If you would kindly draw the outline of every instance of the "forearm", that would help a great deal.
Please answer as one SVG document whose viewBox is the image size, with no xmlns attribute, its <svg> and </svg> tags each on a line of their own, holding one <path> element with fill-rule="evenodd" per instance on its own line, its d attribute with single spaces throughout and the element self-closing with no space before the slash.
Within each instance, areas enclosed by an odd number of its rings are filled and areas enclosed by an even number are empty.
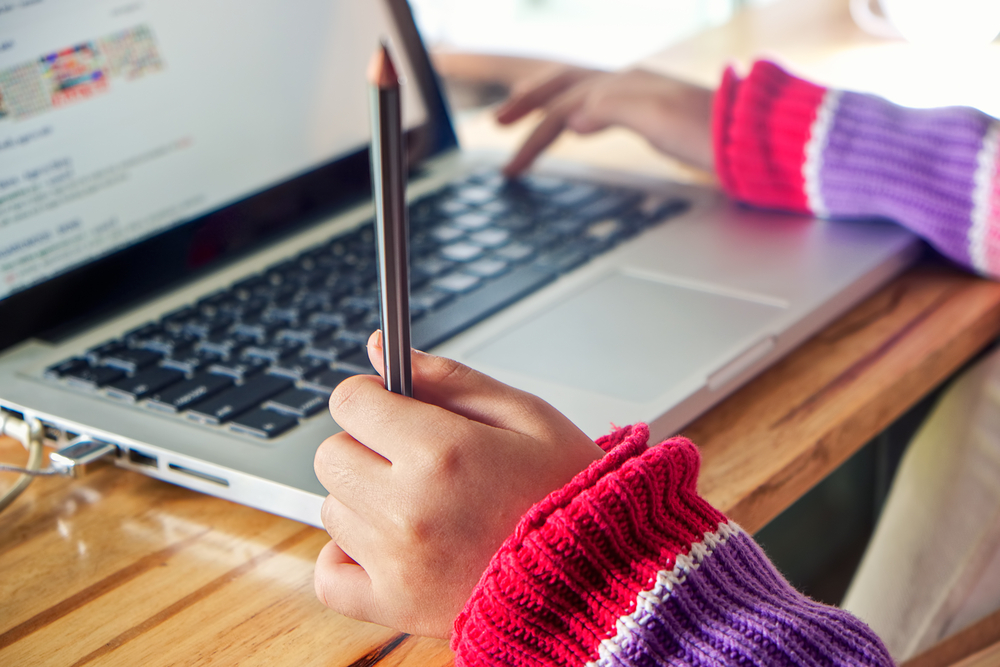
<svg viewBox="0 0 1000 667">
<path fill-rule="evenodd" d="M 824 88 L 793 77 L 769 62 L 758 62 L 743 81 L 729 69 L 716 95 L 713 114 L 713 133 L 716 168 L 724 188 L 732 197 L 753 205 L 810 213 L 822 217 L 840 219 L 884 218 L 894 220 L 920 235 L 951 259 L 990 277 L 1000 274 L 1000 189 L 996 168 L 999 122 L 972 108 L 910 109 L 894 105 L 875 96 Z"/>
<path fill-rule="evenodd" d="M 673 660 L 696 664 L 856 664 L 891 665 L 891 660 L 879 641 L 864 624 L 842 611 L 816 603 L 793 590 L 775 570 L 750 537 L 696 494 L 699 455 L 692 443 L 680 438 L 647 449 L 648 430 L 640 426 L 620 430 L 601 443 L 610 453 L 532 509 L 493 560 L 456 624 L 453 642 L 459 665 L 587 665 L 659 664 Z"/>
</svg>

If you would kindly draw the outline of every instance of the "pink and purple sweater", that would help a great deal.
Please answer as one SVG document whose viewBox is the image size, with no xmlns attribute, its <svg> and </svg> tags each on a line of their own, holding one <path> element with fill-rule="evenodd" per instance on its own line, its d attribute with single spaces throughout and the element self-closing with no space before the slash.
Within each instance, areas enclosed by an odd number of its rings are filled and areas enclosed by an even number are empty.
<svg viewBox="0 0 1000 667">
<path fill-rule="evenodd" d="M 597 442 L 609 453 L 531 509 L 495 557 L 455 623 L 452 644 L 458 665 L 570 665 L 612 667 L 667 665 L 892 665 L 888 651 L 866 625 L 844 611 L 815 602 L 792 589 L 750 537 L 698 495 L 696 485 L 700 459 L 695 445 L 679 437 L 649 448 L 645 425 L 623 428 Z M 1000 193 L 996 160 L 1000 123 L 976 110 L 961 108 L 918 110 L 901 108 L 873 96 L 822 88 L 792 76 L 770 62 L 758 62 L 744 80 L 728 69 L 716 95 L 713 120 L 716 166 L 722 186 L 731 196 L 748 204 L 833 218 L 889 218 L 909 227 L 954 261 L 990 276 L 1000 275 Z"/>
</svg>

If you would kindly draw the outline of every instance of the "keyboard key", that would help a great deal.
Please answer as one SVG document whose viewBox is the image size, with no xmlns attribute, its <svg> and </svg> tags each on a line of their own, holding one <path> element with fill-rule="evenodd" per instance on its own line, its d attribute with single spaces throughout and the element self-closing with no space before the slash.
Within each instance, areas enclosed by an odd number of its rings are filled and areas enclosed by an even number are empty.
<svg viewBox="0 0 1000 667">
<path fill-rule="evenodd" d="M 446 224 L 444 225 L 440 225 L 431 230 L 431 235 L 438 243 L 449 243 L 457 240 L 466 234 L 465 230 Z"/>
<path fill-rule="evenodd" d="M 358 373 L 335 370 L 327 370 L 312 378 L 302 384 L 304 388 L 312 389 L 318 392 L 328 395 L 344 380 Z"/>
<path fill-rule="evenodd" d="M 267 309 L 264 313 L 263 318 L 276 322 L 280 322 L 283 325 L 296 322 L 299 318 L 300 314 L 299 308 L 289 306 L 287 307 L 274 307 Z"/>
<path fill-rule="evenodd" d="M 230 425 L 231 431 L 245 433 L 262 438 L 272 438 L 298 425 L 296 417 L 266 409 L 255 409 L 234 419 Z"/>
<path fill-rule="evenodd" d="M 44 377 L 51 379 L 59 379 L 71 372 L 87 366 L 87 361 L 76 357 L 60 362 L 49 367 L 43 373 Z"/>
<path fill-rule="evenodd" d="M 589 253 L 582 248 L 576 247 L 558 249 L 540 256 L 535 261 L 535 265 L 545 270 L 550 270 L 559 273 L 563 273 L 568 271 L 585 262 L 589 257 Z"/>
<path fill-rule="evenodd" d="M 612 241 L 617 239 L 622 236 L 625 228 L 622 222 L 616 219 L 607 219 L 590 224 L 585 233 L 585 237 L 591 239 L 599 241 Z"/>
<path fill-rule="evenodd" d="M 138 342 L 163 333 L 162 327 L 155 323 L 147 323 L 128 332 L 122 338 L 129 344 L 136 346 Z"/>
<path fill-rule="evenodd" d="M 490 188 L 473 186 L 466 186 L 459 188 L 454 195 L 460 200 L 473 205 L 480 205 L 488 202 L 494 200 L 496 196 L 496 192 Z"/>
<path fill-rule="evenodd" d="M 625 209 L 638 203 L 642 197 L 639 193 L 629 192 L 609 192 L 578 210 L 577 215 L 589 221 L 594 221 L 616 215 Z"/>
<path fill-rule="evenodd" d="M 553 231 L 562 236 L 578 236 L 591 220 L 574 215 L 571 215 L 549 224 L 547 229 Z"/>
<path fill-rule="evenodd" d="M 270 367 L 268 371 L 271 374 L 278 375 L 292 379 L 299 380 L 319 373 L 329 368 L 329 363 L 331 360 L 310 356 L 298 356 L 286 359 Z"/>
<path fill-rule="evenodd" d="M 65 373 L 64 377 L 71 383 L 77 386 L 90 390 L 96 389 L 116 381 L 125 376 L 124 371 L 116 368 L 104 366 L 92 366 L 88 364 L 84 364 Z"/>
<path fill-rule="evenodd" d="M 123 349 L 105 357 L 101 360 L 103 365 L 118 368 L 128 373 L 134 373 L 138 370 L 152 365 L 160 361 L 161 355 L 151 351 L 142 349 Z"/>
<path fill-rule="evenodd" d="M 484 213 L 476 212 L 469 212 L 455 216 L 452 220 L 453 224 L 461 228 L 468 230 L 474 230 L 481 229 L 490 225 L 492 221 L 492 216 Z"/>
<path fill-rule="evenodd" d="M 495 226 L 501 228 L 508 230 L 513 233 L 522 233 L 528 230 L 533 229 L 536 225 L 535 220 L 531 217 L 525 215 L 515 214 L 509 214 L 496 219 Z"/>
<path fill-rule="evenodd" d="M 459 242 L 445 246 L 440 249 L 440 255 L 445 259 L 457 262 L 468 262 L 479 258 L 485 252 L 482 246 L 464 242 Z"/>
<path fill-rule="evenodd" d="M 369 338 L 377 326 L 375 327 L 358 327 L 346 328 L 338 332 L 338 339 L 360 346 L 366 345 Z"/>
<path fill-rule="evenodd" d="M 465 213 L 468 209 L 468 205 L 464 202 L 452 199 L 443 201 L 438 204 L 439 210 L 447 215 L 455 215 Z"/>
<path fill-rule="evenodd" d="M 231 338 L 243 338 L 257 342 L 261 342 L 270 338 L 277 332 L 286 326 L 284 322 L 254 318 L 249 321 L 245 321 L 236 325 L 233 329 Z"/>
<path fill-rule="evenodd" d="M 227 315 L 219 315 L 213 318 L 201 318 L 189 321 L 184 324 L 181 331 L 190 334 L 199 338 L 207 338 L 213 335 L 226 330 L 234 323 L 233 319 Z"/>
<path fill-rule="evenodd" d="M 99 365 L 102 359 L 107 356 L 121 351 L 126 349 L 126 345 L 120 341 L 115 340 L 108 342 L 87 350 L 83 356 L 90 364 L 95 366 Z"/>
<path fill-rule="evenodd" d="M 290 389 L 265 402 L 264 407 L 280 412 L 293 415 L 297 417 L 307 417 L 317 413 L 327 407 L 329 399 L 328 394 L 300 389 Z"/>
<path fill-rule="evenodd" d="M 139 372 L 135 376 L 117 381 L 107 388 L 108 395 L 117 398 L 121 398 L 133 402 L 146 397 L 184 379 L 184 374 L 176 370 L 159 367 L 154 367 Z"/>
<path fill-rule="evenodd" d="M 518 178 L 514 183 L 535 192 L 550 195 L 561 191 L 567 188 L 568 184 L 565 180 L 551 176 L 537 175 L 526 175 Z"/>
<path fill-rule="evenodd" d="M 182 351 L 180 353 L 166 357 L 160 363 L 161 366 L 178 370 L 187 374 L 192 374 L 202 370 L 215 363 L 220 361 L 221 357 L 215 353 L 192 350 Z"/>
<path fill-rule="evenodd" d="M 152 351 L 164 356 L 174 356 L 194 345 L 198 339 L 194 336 L 184 333 L 174 333 L 162 331 L 143 337 L 135 337 L 130 339 L 131 344 L 137 348 Z"/>
<path fill-rule="evenodd" d="M 161 319 L 162 325 L 172 330 L 182 327 L 184 323 L 196 318 L 198 315 L 197 311 L 191 306 L 184 306 L 165 315 Z"/>
<path fill-rule="evenodd" d="M 491 278 L 503 274 L 509 267 L 509 263 L 500 259 L 490 258 L 486 258 L 475 261 L 469 264 L 464 267 L 464 271 L 471 274 L 485 278 Z"/>
<path fill-rule="evenodd" d="M 493 228 L 488 228 L 470 235 L 469 239 L 472 243 L 489 248 L 497 248 L 506 244 L 510 239 L 511 234 L 508 230 Z"/>
<path fill-rule="evenodd" d="M 600 191 L 597 186 L 586 183 L 574 183 L 567 188 L 551 196 L 550 199 L 551 203 L 565 207 L 571 207 L 578 206 L 595 198 L 599 195 Z"/>
<path fill-rule="evenodd" d="M 314 339 L 323 337 L 328 335 L 336 328 L 322 323 L 316 323 L 308 328 L 286 329 L 282 330 L 275 336 L 275 340 L 280 341 L 295 341 L 303 345 L 307 345 Z"/>
<path fill-rule="evenodd" d="M 213 364 L 209 367 L 208 372 L 213 374 L 229 376 L 238 380 L 243 380 L 265 370 L 270 364 L 269 360 L 256 357 L 246 357 L 244 358 L 218 362 Z"/>
<path fill-rule="evenodd" d="M 190 419 L 211 424 L 222 424 L 259 405 L 272 396 L 293 386 L 292 380 L 269 375 L 257 375 L 242 385 L 229 388 L 219 394 L 192 407 L 188 414 Z"/>
<path fill-rule="evenodd" d="M 271 363 L 275 363 L 284 358 L 297 354 L 304 346 L 302 341 L 291 339 L 279 339 L 262 345 L 246 347 L 241 354 L 245 358 L 257 358 L 265 360 Z"/>
<path fill-rule="evenodd" d="M 428 279 L 444 273 L 454 267 L 456 263 L 434 256 L 422 258 L 415 262 L 411 269 L 412 277 Z"/>
<path fill-rule="evenodd" d="M 248 341 L 234 335 L 224 335 L 220 336 L 215 336 L 209 339 L 200 341 L 194 348 L 198 352 L 212 354 L 224 359 L 234 356 L 248 344 Z"/>
<path fill-rule="evenodd" d="M 225 376 L 202 373 L 189 380 L 183 381 L 154 394 L 147 403 L 148 407 L 171 412 L 176 412 L 184 410 L 200 401 L 204 400 L 233 385 L 233 379 Z"/>
<path fill-rule="evenodd" d="M 434 288 L 447 292 L 456 293 L 462 293 L 469 292 L 481 282 L 481 278 L 475 275 L 459 272 L 455 272 L 436 279 L 431 283 Z"/>
<path fill-rule="evenodd" d="M 303 351 L 303 355 L 316 358 L 330 362 L 335 361 L 339 358 L 352 354 L 357 351 L 360 346 L 359 342 L 331 337 L 326 337 L 314 341 Z"/>
<path fill-rule="evenodd" d="M 412 310 L 417 311 L 423 311 L 434 310 L 440 307 L 453 298 L 453 293 L 445 292 L 430 287 L 426 287 L 411 294 L 410 299 L 410 305 Z"/>
<path fill-rule="evenodd" d="M 519 242 L 513 242 L 494 252 L 494 256 L 511 262 L 519 262 L 531 258 L 535 253 L 534 248 L 526 244 Z"/>
</svg>

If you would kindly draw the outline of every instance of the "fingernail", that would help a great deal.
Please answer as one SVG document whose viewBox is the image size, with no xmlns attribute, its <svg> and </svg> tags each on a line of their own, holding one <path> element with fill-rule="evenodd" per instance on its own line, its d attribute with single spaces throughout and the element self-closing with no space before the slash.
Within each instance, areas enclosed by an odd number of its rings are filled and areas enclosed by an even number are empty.
<svg viewBox="0 0 1000 667">
<path fill-rule="evenodd" d="M 368 340 L 367 345 L 369 348 L 380 349 L 382 348 L 382 333 L 380 329 L 376 329 L 370 336 Z"/>
</svg>

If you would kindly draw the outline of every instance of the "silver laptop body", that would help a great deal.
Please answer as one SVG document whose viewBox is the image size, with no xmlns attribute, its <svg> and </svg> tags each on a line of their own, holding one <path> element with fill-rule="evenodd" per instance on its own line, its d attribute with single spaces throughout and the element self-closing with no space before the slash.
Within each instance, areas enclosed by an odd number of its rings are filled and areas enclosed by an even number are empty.
<svg viewBox="0 0 1000 667">
<path fill-rule="evenodd" d="M 21 13 L 17 49 L 0 57 L 0 269 L 7 278 L 0 318 L 9 329 L 0 361 L 0 407 L 42 420 L 54 447 L 79 434 L 118 445 L 118 466 L 318 526 L 324 491 L 312 472 L 313 451 L 337 428 L 325 410 L 297 420 L 297 425 L 272 438 L 255 437 L 227 422 L 209 424 L 111 396 L 107 387 L 87 388 L 52 374 L 53 366 L 79 355 L 365 224 L 373 218 L 368 187 L 365 63 L 381 36 L 388 35 L 406 75 L 411 171 L 410 197 L 414 202 L 472 174 L 491 174 L 503 157 L 460 152 L 441 95 L 405 1 L 317 0 L 290 8 L 274 0 L 210 2 L 196 25 L 185 20 L 188 3 L 142 4 L 121 17 L 96 8 L 58 19 Z M 835 223 L 749 209 L 733 204 L 714 190 L 551 162 L 538 167 L 539 182 L 598 183 L 639 193 L 641 209 L 662 219 L 433 347 L 434 352 L 452 357 L 551 402 L 595 438 L 614 425 L 647 421 L 656 437 L 669 436 L 904 269 L 921 250 L 914 236 L 884 221 Z M 187 132 L 167 131 L 142 119 L 150 97 L 185 98 L 171 110 L 170 128 L 185 125 Z M 97 249 L 90 253 L 66 242 L 82 229 Z M 215 141 L 236 151 L 231 155 L 192 151 Z M 611 215 L 586 229 L 595 235 L 616 224 Z M 172 179 L 146 180 L 147 171 L 162 168 Z M 26 78 L 45 99 L 28 98 Z M 213 69 L 186 81 L 182 74 Z M 206 110 L 218 101 L 226 113 Z M 17 204 L 33 196 L 36 208 Z M 101 159 L 105 143 L 114 157 Z"/>
</svg>

